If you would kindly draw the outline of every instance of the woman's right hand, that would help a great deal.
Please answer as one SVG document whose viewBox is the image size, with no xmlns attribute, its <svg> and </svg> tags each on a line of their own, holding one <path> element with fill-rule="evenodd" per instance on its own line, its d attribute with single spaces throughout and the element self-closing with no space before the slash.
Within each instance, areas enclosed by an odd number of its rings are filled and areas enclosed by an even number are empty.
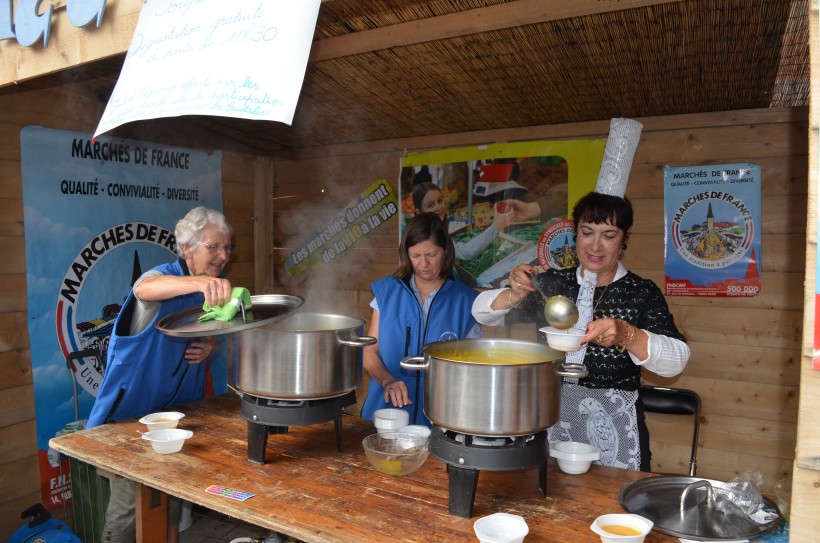
<svg viewBox="0 0 820 543">
<path fill-rule="evenodd" d="M 526 264 L 520 264 L 511 270 L 510 275 L 510 286 L 511 290 L 510 299 L 513 305 L 517 306 L 528 296 L 530 292 L 534 292 L 535 290 L 530 279 L 530 274 L 534 275 L 535 271 L 533 267 Z"/>
<path fill-rule="evenodd" d="M 229 280 L 223 278 L 213 277 L 204 275 L 200 276 L 196 276 L 200 282 L 200 290 L 204 295 L 206 304 L 210 306 L 220 306 L 228 302 L 231 297 L 232 286 Z"/>
<path fill-rule="evenodd" d="M 536 202 L 529 202 L 529 203 L 513 199 L 511 200 L 507 200 L 508 205 L 512 208 L 513 218 L 513 222 L 521 222 L 530 220 L 540 218 L 541 212 L 540 205 Z"/>
<path fill-rule="evenodd" d="M 400 408 L 413 403 L 410 400 L 406 384 L 400 380 L 392 380 L 383 384 L 384 392 L 384 397 L 385 403 L 392 403 L 393 406 Z"/>
<path fill-rule="evenodd" d="M 512 206 L 505 200 L 495 203 L 494 218 L 494 223 L 498 231 L 502 232 L 513 222 L 514 214 Z"/>
</svg>

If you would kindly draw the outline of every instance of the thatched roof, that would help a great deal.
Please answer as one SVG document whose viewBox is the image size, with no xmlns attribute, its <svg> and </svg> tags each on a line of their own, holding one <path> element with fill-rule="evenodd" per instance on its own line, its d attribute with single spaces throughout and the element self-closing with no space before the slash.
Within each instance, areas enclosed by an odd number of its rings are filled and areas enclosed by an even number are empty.
<svg viewBox="0 0 820 543">
<path fill-rule="evenodd" d="M 808 0 L 682 0 L 325 0 L 321 6 L 312 52 L 293 125 L 212 117 L 187 117 L 199 135 L 215 147 L 232 148 L 236 143 L 268 154 L 289 149 L 420 136 L 600 120 L 616 117 L 644 117 L 699 112 L 808 106 L 809 96 Z M 121 57 L 52 77 L 84 84 L 102 101 L 107 101 L 122 63 Z M 147 121 L 187 132 L 176 120 Z"/>
</svg>

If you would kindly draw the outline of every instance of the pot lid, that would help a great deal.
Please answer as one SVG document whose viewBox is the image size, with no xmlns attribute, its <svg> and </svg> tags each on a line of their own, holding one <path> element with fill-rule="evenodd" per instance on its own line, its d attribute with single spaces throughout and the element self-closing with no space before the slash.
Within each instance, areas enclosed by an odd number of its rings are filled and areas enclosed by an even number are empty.
<svg viewBox="0 0 820 543">
<path fill-rule="evenodd" d="M 720 490 L 726 483 L 694 477 L 660 476 L 643 479 L 627 484 L 619 491 L 618 498 L 623 508 L 630 513 L 641 515 L 654 523 L 654 529 L 673 536 L 695 540 L 730 540 L 751 539 L 777 526 L 781 520 L 778 510 L 772 501 L 764 496 L 758 513 L 770 513 L 776 518 L 765 523 L 758 522 L 729 500 L 721 499 Z"/>
<path fill-rule="evenodd" d="M 278 321 L 290 315 L 302 305 L 305 300 L 301 297 L 289 295 L 268 294 L 250 296 L 252 307 L 246 311 L 244 320 L 241 311 L 230 321 L 208 320 L 200 323 L 198 319 L 206 313 L 200 305 L 175 312 L 162 318 L 155 324 L 156 328 L 167 335 L 181 337 L 196 337 L 227 334 L 264 326 Z"/>
</svg>

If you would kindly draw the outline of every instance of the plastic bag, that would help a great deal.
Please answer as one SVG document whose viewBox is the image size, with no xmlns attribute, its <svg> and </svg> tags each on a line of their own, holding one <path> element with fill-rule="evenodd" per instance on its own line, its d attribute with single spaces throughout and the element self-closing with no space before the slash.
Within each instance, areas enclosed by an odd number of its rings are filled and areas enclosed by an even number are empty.
<svg viewBox="0 0 820 543">
<path fill-rule="evenodd" d="M 739 476 L 729 481 L 720 488 L 716 489 L 716 506 L 720 509 L 732 508 L 724 502 L 728 502 L 736 506 L 748 516 L 754 515 L 764 503 L 762 496 L 759 490 L 763 483 L 763 476 L 760 472 L 754 471 L 747 471 Z"/>
</svg>

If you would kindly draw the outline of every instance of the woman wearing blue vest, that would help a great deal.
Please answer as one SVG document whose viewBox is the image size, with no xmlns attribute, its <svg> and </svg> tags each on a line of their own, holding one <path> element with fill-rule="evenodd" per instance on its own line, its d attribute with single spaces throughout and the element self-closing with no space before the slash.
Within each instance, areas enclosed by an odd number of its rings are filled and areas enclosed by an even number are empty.
<svg viewBox="0 0 820 543">
<path fill-rule="evenodd" d="M 362 418 L 372 419 L 376 409 L 395 407 L 408 411 L 411 424 L 432 425 L 423 412 L 423 372 L 402 369 L 399 364 L 404 357 L 421 355 L 424 344 L 444 340 L 479 337 L 482 331 L 470 313 L 477 291 L 453 278 L 455 251 L 445 225 L 435 213 L 421 213 L 408 222 L 399 250 L 400 263 L 395 273 L 371 284 L 374 299 L 370 304 L 373 310 L 368 334 L 379 339 L 378 343 L 364 348 L 364 367 L 370 375 L 368 394 L 362 409 Z"/>
<path fill-rule="evenodd" d="M 203 304 L 221 305 L 230 300 L 231 284 L 221 276 L 232 252 L 231 237 L 232 229 L 221 212 L 197 206 L 178 222 L 175 229 L 177 260 L 157 267 L 144 273 L 134 284 L 115 322 L 108 347 L 106 370 L 97 396 L 88 419 L 87 428 L 166 409 L 174 405 L 202 398 L 205 390 L 206 364 L 200 364 L 207 359 L 216 345 L 210 338 L 189 339 L 164 335 L 153 325 L 161 318 L 179 310 Z M 103 542 L 131 542 L 135 540 L 135 507 L 133 482 L 123 478 L 111 477 L 111 496 L 106 514 L 103 536 Z M 169 523 L 175 524 L 179 508 L 170 510 Z M 168 534 L 177 534 L 176 528 L 172 525 Z"/>
</svg>

